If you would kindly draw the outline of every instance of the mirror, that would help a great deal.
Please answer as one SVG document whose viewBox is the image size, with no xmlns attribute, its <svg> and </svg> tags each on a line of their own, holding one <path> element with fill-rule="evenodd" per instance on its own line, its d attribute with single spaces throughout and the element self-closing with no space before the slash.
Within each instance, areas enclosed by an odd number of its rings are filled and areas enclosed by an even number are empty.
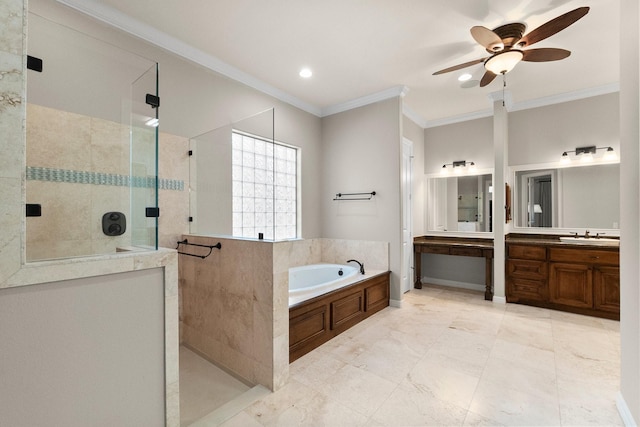
<svg viewBox="0 0 640 427">
<path fill-rule="evenodd" d="M 488 232 L 492 232 L 492 174 L 483 174 L 485 175 L 432 177 L 428 179 L 427 192 L 428 190 L 427 231 Z"/>
<path fill-rule="evenodd" d="M 539 228 L 619 229 L 620 206 L 619 164 L 597 164 L 585 166 L 523 170 L 515 172 L 515 205 L 516 227 Z"/>
</svg>

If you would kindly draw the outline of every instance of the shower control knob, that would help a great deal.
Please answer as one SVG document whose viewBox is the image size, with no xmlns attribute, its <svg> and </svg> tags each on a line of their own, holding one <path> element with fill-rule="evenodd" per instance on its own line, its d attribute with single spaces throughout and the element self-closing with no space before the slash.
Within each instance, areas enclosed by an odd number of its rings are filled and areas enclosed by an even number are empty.
<svg viewBox="0 0 640 427">
<path fill-rule="evenodd" d="M 110 236 L 119 236 L 125 233 L 126 229 L 126 218 L 123 213 L 114 211 L 105 213 L 102 218 L 102 230 L 105 235 Z"/>
</svg>

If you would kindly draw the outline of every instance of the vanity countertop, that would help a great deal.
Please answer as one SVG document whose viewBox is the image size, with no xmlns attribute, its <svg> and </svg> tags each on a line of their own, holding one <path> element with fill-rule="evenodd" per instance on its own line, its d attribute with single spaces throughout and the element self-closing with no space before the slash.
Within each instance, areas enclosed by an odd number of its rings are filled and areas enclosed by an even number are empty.
<svg viewBox="0 0 640 427">
<path fill-rule="evenodd" d="M 614 250 L 619 250 L 619 239 L 615 238 L 616 242 L 612 242 L 610 237 L 606 240 L 593 237 L 586 239 L 582 239 L 578 242 L 564 241 L 559 238 L 564 237 L 571 237 L 573 236 L 561 235 L 518 234 L 514 235 L 507 235 L 506 240 L 506 244 L 543 245 L 577 248 L 590 249 L 592 248 Z"/>
<path fill-rule="evenodd" d="M 474 247 L 487 248 L 493 248 L 493 239 L 481 238 L 454 237 L 444 236 L 420 236 L 414 238 L 413 245 L 426 245 L 435 246 L 439 245 L 446 246 Z"/>
</svg>

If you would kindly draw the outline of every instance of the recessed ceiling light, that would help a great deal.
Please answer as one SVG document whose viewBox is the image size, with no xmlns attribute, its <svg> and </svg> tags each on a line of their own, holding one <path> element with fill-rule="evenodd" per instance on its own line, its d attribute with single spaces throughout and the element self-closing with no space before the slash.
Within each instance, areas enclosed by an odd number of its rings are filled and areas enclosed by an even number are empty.
<svg viewBox="0 0 640 427">
<path fill-rule="evenodd" d="M 299 73 L 300 77 L 305 78 L 309 78 L 311 77 L 313 73 L 312 72 L 309 68 L 303 68 Z"/>
<path fill-rule="evenodd" d="M 472 78 L 472 75 L 468 73 L 467 73 L 460 75 L 458 78 L 459 81 L 462 82 L 466 81 Z"/>
</svg>

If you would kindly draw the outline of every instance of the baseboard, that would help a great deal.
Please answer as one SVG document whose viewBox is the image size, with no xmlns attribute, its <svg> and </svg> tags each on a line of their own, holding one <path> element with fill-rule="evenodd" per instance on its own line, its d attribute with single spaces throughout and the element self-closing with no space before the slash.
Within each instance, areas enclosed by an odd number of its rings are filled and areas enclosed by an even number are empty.
<svg viewBox="0 0 640 427">
<path fill-rule="evenodd" d="M 499 297 L 494 295 L 492 299 L 493 302 L 496 303 L 502 304 L 506 304 L 506 297 Z"/>
<path fill-rule="evenodd" d="M 485 291 L 485 285 L 463 282 L 449 280 L 437 278 L 427 277 L 422 277 L 422 283 L 427 283 L 437 285 L 452 287 L 461 288 L 465 289 L 478 291 L 483 292 Z"/>
<path fill-rule="evenodd" d="M 630 427 L 636 427 L 639 425 L 635 421 L 620 391 L 616 398 L 616 406 L 625 426 Z"/>
<path fill-rule="evenodd" d="M 389 304 L 391 307 L 400 308 L 402 307 L 402 302 L 403 301 L 399 300 L 390 299 Z"/>
</svg>

